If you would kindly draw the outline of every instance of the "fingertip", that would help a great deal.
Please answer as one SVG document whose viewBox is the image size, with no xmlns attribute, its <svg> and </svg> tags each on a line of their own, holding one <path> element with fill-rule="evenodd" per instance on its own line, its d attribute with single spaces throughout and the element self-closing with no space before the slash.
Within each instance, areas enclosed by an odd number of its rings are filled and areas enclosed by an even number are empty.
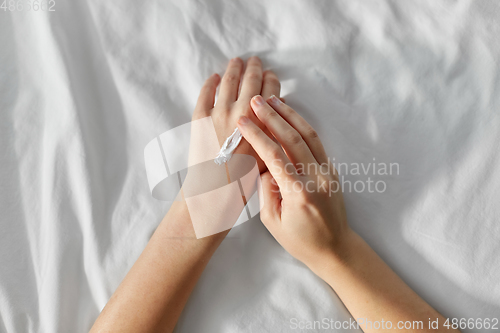
<svg viewBox="0 0 500 333">
<path fill-rule="evenodd" d="M 268 102 L 270 105 L 279 106 L 283 103 L 281 99 L 281 98 L 276 97 L 275 95 L 271 95 L 268 100 Z"/>
<path fill-rule="evenodd" d="M 208 84 L 212 83 L 217 84 L 220 80 L 220 76 L 216 73 L 214 73 L 207 78 L 205 82 Z"/>
<path fill-rule="evenodd" d="M 251 101 L 254 105 L 259 107 L 265 104 L 266 102 L 261 95 L 254 95 L 256 96 L 252 97 Z"/>
<path fill-rule="evenodd" d="M 267 71 L 266 69 L 263 73 L 264 76 L 268 75 L 272 75 L 277 76 L 272 70 L 268 69 Z"/>
<path fill-rule="evenodd" d="M 220 75 L 216 73 L 214 73 L 211 78 L 212 79 L 214 84 L 217 85 L 220 83 L 221 79 Z"/>
<path fill-rule="evenodd" d="M 239 57 L 234 57 L 236 58 L 232 58 L 230 61 L 230 62 L 237 63 L 241 63 L 244 61 Z"/>
<path fill-rule="evenodd" d="M 257 56 L 252 56 L 247 60 L 250 61 L 250 60 L 256 62 L 261 63 L 261 59 Z"/>
</svg>

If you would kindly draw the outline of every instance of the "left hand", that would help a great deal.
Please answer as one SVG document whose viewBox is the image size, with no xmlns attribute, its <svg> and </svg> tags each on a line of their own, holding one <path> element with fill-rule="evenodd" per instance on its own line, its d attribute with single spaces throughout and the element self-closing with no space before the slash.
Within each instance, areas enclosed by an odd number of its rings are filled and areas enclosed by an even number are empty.
<svg viewBox="0 0 500 333">
<path fill-rule="evenodd" d="M 225 73 L 221 80 L 218 74 L 214 74 L 207 79 L 201 90 L 193 115 L 193 120 L 211 116 L 213 121 L 220 145 L 230 136 L 236 127 L 237 120 L 243 115 L 249 118 L 269 135 L 270 133 L 254 114 L 250 106 L 250 101 L 252 97 L 260 94 L 266 99 L 273 95 L 280 97 L 280 83 L 275 73 L 271 71 L 262 71 L 262 65 L 261 60 L 255 56 L 248 59 L 246 66 L 240 58 L 231 59 L 228 65 Z M 234 153 L 251 155 L 256 159 L 261 173 L 268 169 L 263 162 L 246 140 L 244 138 Z M 216 104 L 215 97 L 217 86 L 222 82 Z"/>
</svg>

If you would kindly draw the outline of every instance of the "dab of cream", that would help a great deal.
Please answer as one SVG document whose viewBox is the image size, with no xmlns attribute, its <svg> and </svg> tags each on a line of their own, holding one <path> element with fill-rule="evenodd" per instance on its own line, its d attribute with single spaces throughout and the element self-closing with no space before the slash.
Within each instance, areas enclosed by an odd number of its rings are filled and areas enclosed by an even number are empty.
<svg viewBox="0 0 500 333">
<path fill-rule="evenodd" d="M 238 128 L 236 128 L 232 134 L 226 139 L 214 161 L 217 165 L 221 165 L 229 161 L 230 157 L 231 158 L 234 151 L 236 149 L 240 142 L 242 138 L 242 134 L 240 132 Z"/>
</svg>

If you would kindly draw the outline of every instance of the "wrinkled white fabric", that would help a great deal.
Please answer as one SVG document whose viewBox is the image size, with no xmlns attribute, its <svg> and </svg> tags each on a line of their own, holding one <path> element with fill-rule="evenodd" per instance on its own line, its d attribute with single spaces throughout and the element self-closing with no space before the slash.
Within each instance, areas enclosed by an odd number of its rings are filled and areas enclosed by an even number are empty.
<svg viewBox="0 0 500 333">
<path fill-rule="evenodd" d="M 224 142 L 221 148 L 214 161 L 217 165 L 221 165 L 229 161 L 233 153 L 238 146 L 242 138 L 242 134 L 237 127 L 233 132 Z"/>
<path fill-rule="evenodd" d="M 400 163 L 400 174 L 374 177 L 388 184 L 384 193 L 348 192 L 344 194 L 349 223 L 412 288 L 446 316 L 461 318 L 493 318 L 500 314 L 500 231 L 498 198 L 500 194 L 500 81 L 498 60 L 500 56 L 500 6 L 497 0 L 342 1 L 134 1 L 56 0 L 55 12 L 0 12 L 0 332 L 86 332 L 143 249 L 169 206 L 151 197 L 144 168 L 143 151 L 148 142 L 163 132 L 189 121 L 203 81 L 214 72 L 222 74 L 230 57 L 260 55 L 265 68 L 274 70 L 282 81 L 282 97 L 316 128 L 329 156 L 337 162 L 358 163 L 375 161 Z M 208 264 L 179 321 L 177 333 L 290 332 L 290 320 L 349 320 L 349 313 L 329 287 L 281 248 L 257 218 L 233 229 Z M 353 182 L 367 179 L 362 173 L 346 177 Z M 462 330 L 466 332 L 488 332 L 483 329 Z"/>
</svg>

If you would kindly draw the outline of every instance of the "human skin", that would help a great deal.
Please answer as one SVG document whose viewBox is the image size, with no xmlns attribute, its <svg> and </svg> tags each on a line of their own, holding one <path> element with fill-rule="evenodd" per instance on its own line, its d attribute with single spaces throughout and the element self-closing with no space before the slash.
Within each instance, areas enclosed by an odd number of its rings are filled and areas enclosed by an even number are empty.
<svg viewBox="0 0 500 333">
<path fill-rule="evenodd" d="M 396 331 L 400 322 L 423 322 L 421 328 L 401 329 L 406 332 L 422 332 L 457 331 L 443 326 L 446 319 L 421 298 L 392 271 L 364 240 L 348 226 L 342 191 L 330 191 L 328 186 L 317 186 L 323 184 L 338 184 L 338 175 L 333 165 L 329 161 L 317 133 L 297 112 L 274 96 L 266 101 L 260 96 L 255 96 L 250 103 L 258 118 L 270 131 L 280 144 L 275 142 L 248 118 L 244 116 L 239 119 L 238 126 L 243 136 L 251 145 L 269 169 L 262 174 L 264 206 L 260 213 L 261 221 L 278 242 L 293 256 L 302 262 L 334 289 L 354 318 L 363 318 L 367 321 L 380 323 L 384 320 L 386 325 L 377 329 L 373 326 L 362 326 L 363 332 Z M 440 324 L 439 329 L 430 329 L 428 323 L 438 319 Z M 309 190 L 297 190 L 308 186 Z M 391 321 L 391 329 L 387 323 Z"/>
<path fill-rule="evenodd" d="M 238 126 L 244 137 L 236 153 L 249 154 L 257 159 L 261 173 L 264 201 L 261 217 L 263 223 L 280 244 L 293 256 L 301 261 L 333 288 L 355 318 L 366 318 L 372 321 L 389 320 L 393 322 L 422 320 L 426 324 L 430 319 L 439 318 L 441 325 L 445 319 L 408 287 L 348 225 L 341 191 L 333 194 L 325 191 L 294 191 L 289 182 L 306 182 L 339 181 L 332 165 L 326 167 L 327 155 L 315 131 L 292 109 L 275 96 L 279 96 L 280 86 L 276 75 L 269 71 L 263 72 L 259 58 L 253 57 L 248 60 L 245 70 L 242 60 L 237 58 L 230 62 L 222 80 L 217 103 L 214 107 L 216 89 L 221 80 L 214 74 L 204 83 L 192 119 L 212 116 L 220 144 Z M 141 255 L 111 298 L 92 327 L 91 332 L 172 332 L 192 291 L 208 262 L 229 231 L 226 231 L 197 240 L 185 201 L 174 202 Z M 296 167 L 298 163 L 322 165 L 322 173 L 306 174 L 289 167 L 283 172 L 287 162 Z M 240 76 L 243 72 L 242 84 L 239 91 Z M 365 332 L 382 331 L 365 329 Z M 282 149 L 272 138 L 280 143 Z"/>
<path fill-rule="evenodd" d="M 172 332 L 182 309 L 207 263 L 228 232 L 226 231 L 197 240 L 185 201 L 175 201 L 161 222 L 143 252 L 112 296 L 92 327 L 91 332 Z M 245 65 L 241 59 L 237 58 L 231 60 L 222 79 L 216 74 L 207 79 L 201 90 L 199 98 L 193 114 L 193 121 L 211 115 L 220 144 L 234 131 L 238 118 L 244 114 L 260 126 L 265 129 L 251 110 L 250 100 L 256 93 L 267 97 L 280 94 L 280 84 L 276 75 L 270 71 L 263 71 L 260 59 L 252 56 Z M 243 140 L 234 153 L 251 155 L 256 158 L 261 172 L 266 169 L 265 165 L 248 143 Z M 220 83 L 220 91 L 215 105 L 215 93 Z"/>
</svg>

